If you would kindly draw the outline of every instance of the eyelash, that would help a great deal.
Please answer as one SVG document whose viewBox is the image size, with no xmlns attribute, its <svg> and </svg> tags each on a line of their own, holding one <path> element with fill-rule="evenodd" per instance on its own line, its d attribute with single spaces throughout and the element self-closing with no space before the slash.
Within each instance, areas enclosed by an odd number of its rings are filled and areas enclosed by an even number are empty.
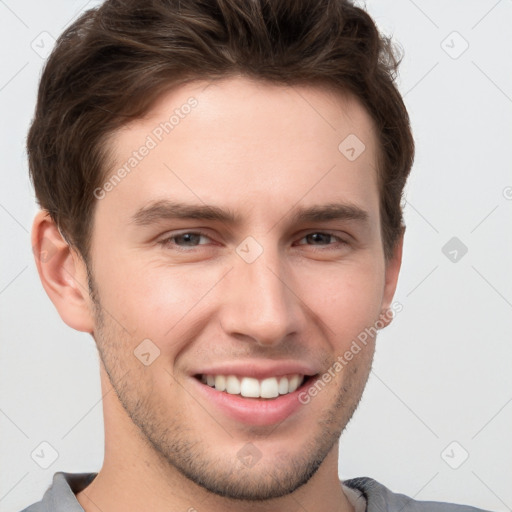
<svg viewBox="0 0 512 512">
<path fill-rule="evenodd" d="M 207 234 L 201 231 L 187 231 L 181 233 L 175 234 L 162 240 L 158 242 L 162 247 L 180 251 L 185 252 L 193 252 L 197 248 L 204 244 L 199 244 L 199 246 L 194 246 L 187 248 L 182 247 L 172 243 L 171 242 L 177 238 L 186 235 L 196 235 L 203 236 L 207 238 L 211 238 Z M 313 231 L 306 234 L 299 240 L 302 240 L 309 236 L 314 234 L 318 234 L 327 235 L 337 240 L 340 245 L 344 246 L 348 245 L 348 242 L 333 233 L 326 231 Z M 328 250 L 334 250 L 334 247 L 328 247 L 327 251 Z M 335 244 L 326 244 L 327 246 L 331 245 L 337 245 Z M 319 246 L 311 245 L 314 247 L 318 247 Z M 306 244 L 299 244 L 302 245 L 308 245 Z"/>
</svg>

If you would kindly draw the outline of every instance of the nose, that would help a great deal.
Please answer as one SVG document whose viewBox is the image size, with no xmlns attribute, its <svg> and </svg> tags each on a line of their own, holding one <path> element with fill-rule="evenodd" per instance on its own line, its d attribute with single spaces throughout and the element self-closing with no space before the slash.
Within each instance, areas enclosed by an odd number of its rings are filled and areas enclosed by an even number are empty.
<svg viewBox="0 0 512 512">
<path fill-rule="evenodd" d="M 234 254 L 234 268 L 229 274 L 224 284 L 221 317 L 221 325 L 228 335 L 252 340 L 262 346 L 274 346 L 283 342 L 287 337 L 300 331 L 304 319 L 300 299 L 296 293 L 292 274 L 286 271 L 286 263 L 278 253 L 278 249 L 272 250 L 267 247 L 255 261 L 249 262 Z"/>
</svg>

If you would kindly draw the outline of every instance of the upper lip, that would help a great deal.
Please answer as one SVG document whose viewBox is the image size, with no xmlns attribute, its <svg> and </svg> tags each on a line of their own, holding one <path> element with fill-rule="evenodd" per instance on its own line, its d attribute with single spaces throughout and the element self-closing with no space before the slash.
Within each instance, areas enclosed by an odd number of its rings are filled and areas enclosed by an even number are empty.
<svg viewBox="0 0 512 512">
<path fill-rule="evenodd" d="M 234 362 L 214 365 L 194 370 L 193 375 L 233 375 L 241 377 L 251 377 L 259 380 L 272 377 L 278 377 L 293 374 L 298 374 L 308 376 L 316 375 L 317 371 L 309 364 L 293 361 L 277 361 L 273 362 L 265 361 L 263 362 L 254 361 L 246 363 Z"/>
</svg>

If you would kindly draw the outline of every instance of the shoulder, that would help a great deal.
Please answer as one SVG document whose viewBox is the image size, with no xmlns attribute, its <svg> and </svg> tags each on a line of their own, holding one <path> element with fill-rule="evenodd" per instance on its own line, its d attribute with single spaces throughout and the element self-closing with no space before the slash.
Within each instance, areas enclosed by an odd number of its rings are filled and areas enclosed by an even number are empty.
<svg viewBox="0 0 512 512">
<path fill-rule="evenodd" d="M 361 477 L 343 481 L 343 484 L 351 488 L 359 490 L 367 500 L 367 512 L 391 512 L 397 510 L 404 512 L 490 512 L 485 510 L 465 505 L 461 505 L 441 502 L 427 501 L 419 501 L 402 494 L 395 493 L 380 483 L 373 479 L 368 477 Z"/>
<path fill-rule="evenodd" d="M 53 476 L 52 482 L 46 491 L 41 501 L 34 503 L 20 512 L 84 512 L 76 499 L 75 494 L 87 487 L 94 478 L 97 473 L 74 473 L 56 472 Z"/>
</svg>

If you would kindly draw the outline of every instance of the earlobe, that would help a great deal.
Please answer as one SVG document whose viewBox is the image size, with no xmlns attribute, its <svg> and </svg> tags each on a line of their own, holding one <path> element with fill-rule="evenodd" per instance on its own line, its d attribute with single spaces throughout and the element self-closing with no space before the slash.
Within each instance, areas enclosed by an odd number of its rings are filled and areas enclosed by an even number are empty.
<svg viewBox="0 0 512 512">
<path fill-rule="evenodd" d="M 46 210 L 40 210 L 34 220 L 32 229 L 31 240 L 36 265 L 41 282 L 50 299 L 55 306 L 60 316 L 65 323 L 76 330 L 92 333 L 94 326 L 93 310 L 89 294 L 86 267 L 83 260 L 74 248 L 71 248 L 63 238 L 58 228 Z"/>
<path fill-rule="evenodd" d="M 389 326 L 393 318 L 393 311 L 391 307 L 392 302 L 396 289 L 401 266 L 403 247 L 405 227 L 400 237 L 397 241 L 393 250 L 393 256 L 386 264 L 384 289 L 381 314 L 379 320 L 383 327 Z"/>
</svg>

